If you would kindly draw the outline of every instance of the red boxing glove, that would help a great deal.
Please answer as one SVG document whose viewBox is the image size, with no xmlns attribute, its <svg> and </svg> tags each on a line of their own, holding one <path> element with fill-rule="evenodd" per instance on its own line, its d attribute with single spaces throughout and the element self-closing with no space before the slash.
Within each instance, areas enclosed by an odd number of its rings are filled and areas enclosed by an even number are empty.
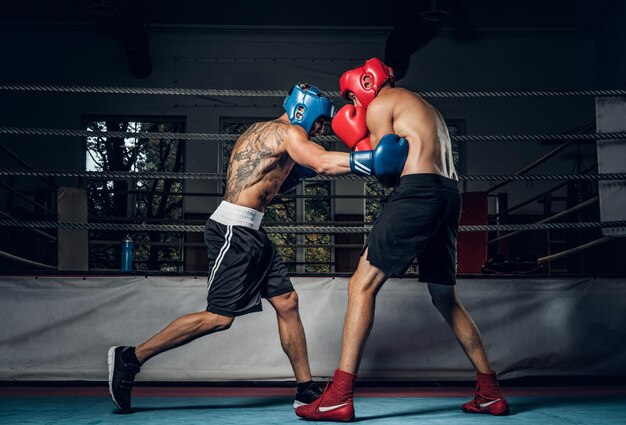
<svg viewBox="0 0 626 425">
<path fill-rule="evenodd" d="M 356 152 L 357 151 L 363 151 L 372 150 L 372 148 L 369 135 L 366 138 L 358 142 L 352 150 Z"/>
<path fill-rule="evenodd" d="M 341 108 L 334 117 L 331 124 L 333 130 L 338 137 L 353 151 L 372 150 L 366 123 L 366 108 L 349 104 Z"/>
</svg>

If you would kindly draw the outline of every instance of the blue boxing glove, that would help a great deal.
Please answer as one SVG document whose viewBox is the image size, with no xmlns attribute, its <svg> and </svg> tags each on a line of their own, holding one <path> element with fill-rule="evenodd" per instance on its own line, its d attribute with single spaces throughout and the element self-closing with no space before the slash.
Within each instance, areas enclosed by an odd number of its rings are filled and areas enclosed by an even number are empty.
<svg viewBox="0 0 626 425">
<path fill-rule="evenodd" d="M 311 169 L 300 165 L 296 163 L 292 168 L 290 172 L 285 180 L 279 189 L 279 193 L 283 193 L 293 188 L 299 184 L 306 179 L 317 176 L 317 173 Z"/>
<path fill-rule="evenodd" d="M 374 150 L 364 151 L 358 151 L 350 153 L 350 163 L 351 169 L 354 174 L 367 176 L 374 175 L 382 185 L 389 187 L 397 185 L 397 183 L 404 167 L 409 149 L 409 145 L 407 140 L 394 134 L 387 134 L 381 138 L 378 144 Z"/>
</svg>

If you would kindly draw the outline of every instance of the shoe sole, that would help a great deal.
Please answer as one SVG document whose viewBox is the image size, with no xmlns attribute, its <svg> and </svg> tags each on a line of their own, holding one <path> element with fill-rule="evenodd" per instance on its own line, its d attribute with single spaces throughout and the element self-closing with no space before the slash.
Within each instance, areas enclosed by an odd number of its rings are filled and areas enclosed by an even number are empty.
<svg viewBox="0 0 626 425">
<path fill-rule="evenodd" d="M 113 391 L 112 384 L 113 374 L 115 362 L 115 351 L 118 346 L 112 346 L 108 351 L 107 359 L 109 375 L 108 374 L 109 387 L 109 391 L 113 401 L 118 408 L 124 410 L 119 404 L 115 398 Z"/>
<path fill-rule="evenodd" d="M 296 416 L 307 421 L 331 422 L 354 422 L 356 418 L 355 412 L 356 411 L 352 410 L 352 414 L 350 418 L 346 419 L 338 419 L 335 417 L 327 417 L 329 416 L 323 417 L 307 417 L 300 414 L 296 411 Z M 318 412 L 322 414 L 329 412 Z"/>
<path fill-rule="evenodd" d="M 508 416 L 510 412 L 508 408 L 506 410 L 500 413 L 493 413 L 485 411 L 476 411 L 463 409 L 461 410 L 465 413 L 476 414 L 488 414 L 494 416 Z"/>
<path fill-rule="evenodd" d="M 302 416 L 297 416 L 300 418 L 306 421 L 317 422 L 342 422 L 340 423 L 354 422 L 356 418 L 355 414 L 352 417 L 346 420 L 340 420 L 328 418 L 329 419 L 321 418 L 309 418 Z"/>
</svg>

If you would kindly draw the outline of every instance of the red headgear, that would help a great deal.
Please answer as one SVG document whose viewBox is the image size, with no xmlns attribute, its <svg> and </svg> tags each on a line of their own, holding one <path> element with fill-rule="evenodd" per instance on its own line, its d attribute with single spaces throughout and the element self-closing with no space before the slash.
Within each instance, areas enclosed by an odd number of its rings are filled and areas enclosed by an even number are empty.
<svg viewBox="0 0 626 425">
<path fill-rule="evenodd" d="M 394 82 L 395 78 L 392 68 L 385 65 L 382 61 L 377 58 L 373 58 L 368 60 L 361 66 L 346 72 L 340 77 L 340 89 L 342 97 L 346 98 L 347 91 L 352 91 L 363 107 L 367 107 L 376 96 L 381 87 L 388 81 Z M 370 76 L 371 82 L 370 87 L 365 87 L 363 80 L 365 76 Z"/>
</svg>

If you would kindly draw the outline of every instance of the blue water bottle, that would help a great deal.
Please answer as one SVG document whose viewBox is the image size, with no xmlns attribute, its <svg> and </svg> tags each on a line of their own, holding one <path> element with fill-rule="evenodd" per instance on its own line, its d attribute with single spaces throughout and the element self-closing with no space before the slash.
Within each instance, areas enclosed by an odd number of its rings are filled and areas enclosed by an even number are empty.
<svg viewBox="0 0 626 425">
<path fill-rule="evenodd" d="M 130 271 L 132 270 L 134 251 L 133 241 L 128 234 L 122 242 L 121 265 L 121 271 Z"/>
</svg>

